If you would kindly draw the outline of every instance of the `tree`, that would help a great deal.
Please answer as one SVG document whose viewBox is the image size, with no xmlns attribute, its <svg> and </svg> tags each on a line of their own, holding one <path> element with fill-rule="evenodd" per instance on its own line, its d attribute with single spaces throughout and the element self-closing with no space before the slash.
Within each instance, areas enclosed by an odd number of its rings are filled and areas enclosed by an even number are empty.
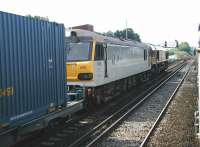
<svg viewBox="0 0 200 147">
<path fill-rule="evenodd" d="M 129 39 L 141 42 L 141 40 L 139 34 L 135 33 L 132 28 L 127 28 L 127 35 L 128 39 Z M 114 36 L 120 38 L 126 39 L 126 29 L 122 30 L 117 30 L 115 33 L 114 31 Z"/>
<path fill-rule="evenodd" d="M 187 54 L 193 55 L 193 51 L 194 52 L 192 48 L 192 46 L 191 48 L 188 42 L 181 42 L 178 46 L 178 48 L 173 48 L 169 50 L 169 55 L 177 54 L 181 52 L 183 53 L 184 52 L 189 53 Z"/>
<path fill-rule="evenodd" d="M 114 37 L 114 33 L 111 31 L 107 31 L 109 32 L 103 33 L 103 35 L 111 37 Z"/>
<path fill-rule="evenodd" d="M 126 29 L 122 30 L 118 30 L 114 32 L 110 31 L 106 32 L 107 33 L 103 33 L 103 35 L 111 37 L 115 37 L 123 39 L 126 39 Z M 128 39 L 137 41 L 141 42 L 141 40 L 139 34 L 136 33 L 132 30 L 134 29 L 128 28 L 127 31 L 127 35 Z"/>
<path fill-rule="evenodd" d="M 168 51 L 169 52 L 169 56 L 174 55 L 176 53 L 177 49 L 175 48 L 173 48 Z"/>
<path fill-rule="evenodd" d="M 178 48 L 178 50 L 187 52 L 187 53 L 191 54 L 191 48 L 188 42 L 184 42 L 180 43 L 180 44 Z"/>
</svg>

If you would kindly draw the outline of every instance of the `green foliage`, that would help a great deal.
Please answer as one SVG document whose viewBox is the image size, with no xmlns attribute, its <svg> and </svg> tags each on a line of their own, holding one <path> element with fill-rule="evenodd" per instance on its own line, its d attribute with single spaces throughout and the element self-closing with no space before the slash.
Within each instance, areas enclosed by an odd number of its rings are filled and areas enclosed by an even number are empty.
<svg viewBox="0 0 200 147">
<path fill-rule="evenodd" d="M 134 32 L 132 28 L 127 28 L 127 35 L 128 39 L 129 39 L 141 42 L 140 36 L 136 33 Z M 117 30 L 115 33 L 114 31 L 114 36 L 120 38 L 126 39 L 126 29 L 122 30 Z"/>
<path fill-rule="evenodd" d="M 188 53 L 192 52 L 191 51 L 191 48 L 188 42 L 184 42 L 180 43 L 180 44 L 178 48 L 180 51 L 184 51 Z"/>
<path fill-rule="evenodd" d="M 179 48 L 173 48 L 169 50 L 169 55 L 179 54 L 181 52 L 185 52 L 191 55 L 193 54 L 193 50 L 190 46 L 188 42 L 181 42 L 178 47 Z"/>
<path fill-rule="evenodd" d="M 177 50 L 178 49 L 174 48 L 172 49 L 171 49 L 167 52 L 169 52 L 169 55 L 173 55 L 176 54 Z"/>
<path fill-rule="evenodd" d="M 111 31 L 107 31 L 109 32 L 103 33 L 103 35 L 111 37 L 115 37 L 113 32 Z"/>
<path fill-rule="evenodd" d="M 111 37 L 115 37 L 119 38 L 126 39 L 126 29 L 122 30 L 118 30 L 114 32 L 108 31 L 107 33 L 103 33 L 103 35 L 110 36 Z M 127 28 L 127 35 L 128 39 L 137 41 L 141 42 L 141 40 L 139 34 L 135 33 L 132 28 Z"/>
<path fill-rule="evenodd" d="M 50 21 L 49 20 L 49 18 L 47 17 L 37 16 L 33 16 L 29 14 L 27 15 L 26 16 L 26 17 L 31 18 L 38 20 Z"/>
</svg>

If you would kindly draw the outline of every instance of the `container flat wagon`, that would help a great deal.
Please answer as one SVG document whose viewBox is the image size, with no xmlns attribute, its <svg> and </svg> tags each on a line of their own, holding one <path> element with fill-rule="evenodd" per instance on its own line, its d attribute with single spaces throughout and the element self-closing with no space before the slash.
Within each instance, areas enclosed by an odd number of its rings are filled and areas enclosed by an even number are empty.
<svg viewBox="0 0 200 147">
<path fill-rule="evenodd" d="M 0 142 L 1 146 L 8 146 L 16 142 L 17 134 L 23 134 L 47 126 L 50 121 L 60 117 L 64 117 L 70 114 L 74 111 L 77 111 L 83 107 L 81 102 L 77 101 L 69 101 L 65 89 L 66 82 L 65 65 L 65 29 L 63 24 L 34 19 L 8 13 L 0 12 Z"/>
</svg>

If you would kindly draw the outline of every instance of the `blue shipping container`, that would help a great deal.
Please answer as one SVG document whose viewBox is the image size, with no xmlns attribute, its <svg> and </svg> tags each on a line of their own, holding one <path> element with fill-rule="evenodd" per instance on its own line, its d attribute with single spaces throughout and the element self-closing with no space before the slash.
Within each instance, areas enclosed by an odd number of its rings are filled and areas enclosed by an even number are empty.
<svg viewBox="0 0 200 147">
<path fill-rule="evenodd" d="M 0 12 L 0 127 L 9 124 L 9 126 L 14 126 L 25 123 L 48 113 L 49 108 L 55 107 L 65 103 L 64 93 L 65 75 L 64 48 L 64 40 L 65 34 L 64 25 L 46 21 L 39 20 L 2 12 Z"/>
</svg>

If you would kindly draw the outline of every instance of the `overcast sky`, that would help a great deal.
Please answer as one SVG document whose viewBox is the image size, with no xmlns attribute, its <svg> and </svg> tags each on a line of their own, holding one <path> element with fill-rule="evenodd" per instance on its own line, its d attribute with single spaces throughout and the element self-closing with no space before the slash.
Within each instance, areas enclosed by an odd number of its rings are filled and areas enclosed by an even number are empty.
<svg viewBox="0 0 200 147">
<path fill-rule="evenodd" d="M 197 46 L 198 36 L 197 28 L 200 21 L 200 0 L 0 0 L 0 11 L 4 11 L 24 15 L 29 14 L 33 15 L 48 16 L 50 20 L 52 20 L 60 23 L 64 23 L 66 27 L 83 24 L 93 24 L 96 32 L 106 32 L 109 30 L 114 31 L 117 29 L 124 29 L 126 20 L 127 18 L 128 27 L 133 28 L 134 31 L 140 34 L 141 40 L 145 42 L 158 44 L 163 42 L 166 40 L 172 42 L 176 39 L 180 41 L 187 41 L 193 46 Z"/>
</svg>

